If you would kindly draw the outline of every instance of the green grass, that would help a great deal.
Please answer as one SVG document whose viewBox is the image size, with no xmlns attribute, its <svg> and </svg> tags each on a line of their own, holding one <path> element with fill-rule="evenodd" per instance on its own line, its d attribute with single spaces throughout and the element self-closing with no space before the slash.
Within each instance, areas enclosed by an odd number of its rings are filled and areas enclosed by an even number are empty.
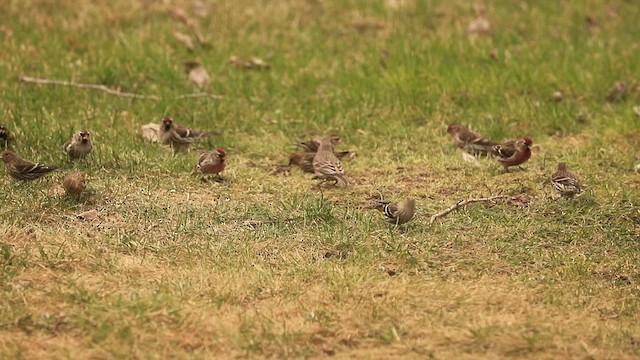
<svg viewBox="0 0 640 360">
<path fill-rule="evenodd" d="M 0 114 L 16 137 L 15 150 L 25 158 L 63 166 L 65 171 L 25 185 L 1 176 L 0 182 L 0 358 L 224 358 L 241 357 L 436 358 L 572 358 L 619 359 L 640 357 L 640 198 L 638 174 L 632 169 L 640 156 L 640 118 L 631 108 L 639 103 L 640 9 L 632 1 L 520 2 L 497 0 L 484 5 L 492 29 L 488 35 L 468 35 L 467 25 L 478 16 L 473 6 L 463 1 L 205 1 L 206 15 L 198 16 L 191 1 L 162 2 L 29 0 L 0 2 Z M 168 148 L 143 141 L 136 133 L 141 125 L 159 120 L 168 113 L 181 124 L 220 131 L 222 135 L 199 144 L 205 148 L 224 147 L 230 156 L 224 183 L 204 183 L 191 174 L 198 152 L 173 155 Z M 294 169 L 288 176 L 273 171 L 286 162 L 295 142 L 326 134 L 341 135 L 341 148 L 358 153 L 343 164 L 354 186 L 318 191 L 312 178 Z M 444 130 L 452 122 L 466 123 L 492 138 L 507 139 L 530 135 L 537 146 L 525 170 L 504 174 L 492 159 L 480 159 L 480 167 L 464 162 Z M 399 229 L 389 227 L 368 200 L 380 192 L 393 201 L 412 196 L 418 203 L 417 219 Z M 162 100 L 132 100 L 90 90 L 20 83 L 21 75 L 107 85 L 127 92 L 161 96 Z M 566 161 L 587 186 L 587 193 L 574 200 L 557 199 L 548 180 L 558 161 Z M 96 145 L 87 162 L 70 163 L 60 148 L 73 132 L 86 126 Z M 177 98 L 197 91 L 184 74 L 183 61 L 200 61 L 213 78 L 207 91 L 223 98 Z M 430 225 L 430 216 L 462 199 L 501 193 L 519 195 L 519 200 L 468 206 Z M 171 11 L 181 8 L 206 37 L 207 44 L 190 51 L 172 35 L 174 31 L 192 33 Z M 87 171 L 90 191 L 79 202 L 63 196 L 62 178 L 69 171 Z M 232 55 L 261 57 L 272 66 L 268 71 L 241 70 L 227 63 Z M 610 103 L 604 98 L 618 79 L 631 85 L 626 99 Z M 81 222 L 74 215 L 94 208 L 100 213 L 97 221 Z M 586 27 L 587 15 L 598 23 L 596 30 Z M 563 93 L 562 102 L 552 100 L 555 90 Z"/>
</svg>

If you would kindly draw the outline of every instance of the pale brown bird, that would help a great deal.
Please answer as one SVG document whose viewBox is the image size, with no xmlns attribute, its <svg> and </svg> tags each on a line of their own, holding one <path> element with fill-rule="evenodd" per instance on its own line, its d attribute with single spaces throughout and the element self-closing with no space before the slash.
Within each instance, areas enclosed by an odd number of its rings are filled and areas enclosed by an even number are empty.
<svg viewBox="0 0 640 360">
<path fill-rule="evenodd" d="M 313 153 L 317 152 L 318 149 L 320 145 L 322 138 L 318 139 L 314 139 L 302 142 L 297 145 L 305 151 L 303 152 L 309 152 Z M 331 142 L 334 146 L 334 147 L 340 142 L 340 138 L 337 136 L 329 136 Z"/>
<path fill-rule="evenodd" d="M 469 128 L 463 125 L 455 124 L 448 125 L 447 131 L 453 138 L 457 146 L 467 152 L 474 155 L 489 154 L 494 146 L 499 144 L 473 131 Z"/>
<path fill-rule="evenodd" d="M 85 174 L 81 173 L 74 173 L 65 177 L 63 182 L 63 186 L 65 190 L 68 195 L 74 195 L 79 197 L 81 193 L 85 190 L 86 186 Z"/>
<path fill-rule="evenodd" d="M 316 152 L 295 152 L 290 154 L 289 158 L 289 162 L 288 166 L 297 166 L 301 168 L 304 172 L 309 173 L 314 173 L 313 162 Z M 343 151 L 341 152 L 333 152 L 339 160 L 350 154 L 350 151 Z"/>
<path fill-rule="evenodd" d="M 387 222 L 397 225 L 401 225 L 413 219 L 415 212 L 415 199 L 408 199 L 395 203 L 382 200 L 376 200 L 377 208 L 383 212 L 386 217 Z"/>
<path fill-rule="evenodd" d="M 613 87 L 610 91 L 606 96 L 607 101 L 611 102 L 620 101 L 625 99 L 628 93 L 628 86 L 626 82 L 622 80 L 614 83 Z"/>
<path fill-rule="evenodd" d="M 206 152 L 202 153 L 199 158 L 196 165 L 196 169 L 205 175 L 210 174 L 215 174 L 219 178 L 221 178 L 220 174 L 226 167 L 226 154 L 225 150 L 219 148 L 214 151 Z"/>
<path fill-rule="evenodd" d="M 84 129 L 78 132 L 68 141 L 63 145 L 63 149 L 67 154 L 71 160 L 75 160 L 86 157 L 92 150 L 93 147 L 89 132 Z"/>
<path fill-rule="evenodd" d="M 57 169 L 57 167 L 32 162 L 32 161 L 22 159 L 13 152 L 11 151 L 3 151 L 0 156 L 4 162 L 7 171 L 10 176 L 17 180 L 34 180 Z"/>
<path fill-rule="evenodd" d="M 5 124 L 0 124 L 0 148 L 7 149 L 8 149 L 10 145 L 10 141 L 12 140 L 12 136 L 6 127 Z"/>
<path fill-rule="evenodd" d="M 566 163 L 563 162 L 558 164 L 557 169 L 553 174 L 551 178 L 552 184 L 561 196 L 571 198 L 583 191 L 583 187 L 576 176 L 571 172 L 569 171 Z"/>
<path fill-rule="evenodd" d="M 170 116 L 164 116 L 160 128 L 159 139 L 161 143 L 171 146 L 176 152 L 188 149 L 190 145 L 202 138 L 219 134 L 215 132 L 196 130 L 179 126 Z"/>
<path fill-rule="evenodd" d="M 336 156 L 334 153 L 334 147 L 335 145 L 333 137 L 325 137 L 321 139 L 320 144 L 312 162 L 312 165 L 314 169 L 314 179 L 320 179 L 324 181 L 331 180 L 336 184 L 348 185 L 350 183 L 344 174 L 344 172 L 341 161 Z"/>
</svg>

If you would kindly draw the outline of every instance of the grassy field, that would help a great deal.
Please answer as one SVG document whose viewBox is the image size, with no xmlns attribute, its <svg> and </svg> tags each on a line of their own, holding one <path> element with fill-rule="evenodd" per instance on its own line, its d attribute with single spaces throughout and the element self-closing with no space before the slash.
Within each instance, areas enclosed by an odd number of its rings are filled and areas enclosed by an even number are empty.
<svg viewBox="0 0 640 360">
<path fill-rule="evenodd" d="M 15 150 L 25 158 L 62 166 L 65 170 L 29 184 L 19 183 L 0 173 L 0 358 L 132 358 L 407 358 L 464 359 L 531 358 L 630 359 L 640 357 L 640 176 L 633 170 L 640 157 L 640 117 L 633 109 L 640 104 L 640 9 L 634 1 L 615 0 L 471 2 L 402 0 L 370 1 L 249 1 L 8 0 L 0 2 L 0 115 L 16 136 Z M 206 183 L 191 174 L 198 152 L 174 155 L 167 147 L 143 141 L 137 133 L 141 125 L 172 115 L 181 124 L 223 133 L 200 144 L 201 148 L 225 147 L 230 160 L 223 183 Z M 353 186 L 317 190 L 311 176 L 293 168 L 290 174 L 273 172 L 286 161 L 296 142 L 327 134 L 341 135 L 340 149 L 358 154 L 343 164 Z M 537 146 L 525 169 L 505 173 L 493 159 L 481 159 L 479 167 L 464 161 L 445 131 L 453 121 L 466 124 L 499 141 L 529 135 Z M 388 199 L 416 198 L 418 209 L 415 221 L 398 228 L 390 227 L 370 205 L 370 198 L 381 193 Z M 589 189 L 576 200 L 558 199 L 548 180 L 558 161 L 566 161 Z M 21 83 L 20 75 L 105 85 L 126 92 L 160 96 L 161 100 L 123 98 L 88 89 Z M 87 161 L 69 163 L 60 146 L 82 126 L 90 130 L 96 147 Z M 212 81 L 205 91 L 222 97 L 179 98 L 200 91 L 188 81 L 183 62 L 198 61 L 208 70 Z M 463 198 L 510 194 L 517 200 L 471 205 L 429 225 L 429 217 Z M 72 170 L 89 173 L 89 192 L 78 201 L 63 195 L 62 178 Z M 227 63 L 230 56 L 258 57 L 270 64 L 270 70 L 243 70 Z M 616 80 L 628 83 L 627 97 L 612 101 L 604 99 Z M 79 221 L 74 215 L 95 208 L 100 214 L 95 221 Z M 477 34 L 467 30 L 481 16 L 491 27 Z M 189 34 L 195 43 L 191 51 L 173 33 Z"/>
</svg>

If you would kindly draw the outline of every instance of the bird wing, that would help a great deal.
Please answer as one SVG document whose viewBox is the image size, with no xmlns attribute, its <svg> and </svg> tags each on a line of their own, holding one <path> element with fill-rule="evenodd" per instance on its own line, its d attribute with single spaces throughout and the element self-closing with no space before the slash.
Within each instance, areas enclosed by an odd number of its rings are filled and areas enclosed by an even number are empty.
<svg viewBox="0 0 640 360">
<path fill-rule="evenodd" d="M 45 164 L 34 163 L 26 161 L 23 161 L 15 164 L 15 169 L 19 172 L 23 174 L 41 174 L 53 171 L 58 168 L 54 166 L 43 165 Z"/>
</svg>

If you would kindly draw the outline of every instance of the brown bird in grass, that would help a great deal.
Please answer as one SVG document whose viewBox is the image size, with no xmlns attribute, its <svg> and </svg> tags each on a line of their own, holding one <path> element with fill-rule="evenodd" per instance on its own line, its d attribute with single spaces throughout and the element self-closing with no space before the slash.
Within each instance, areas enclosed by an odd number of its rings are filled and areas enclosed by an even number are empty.
<svg viewBox="0 0 640 360">
<path fill-rule="evenodd" d="M 320 179 L 324 181 L 331 180 L 336 184 L 348 185 L 350 183 L 344 174 L 344 172 L 341 161 L 334 155 L 335 137 L 325 137 L 320 140 L 320 144 L 312 162 L 313 169 L 315 174 L 314 179 Z"/>
<path fill-rule="evenodd" d="M 84 191 L 86 187 L 85 174 L 81 173 L 74 173 L 65 177 L 63 182 L 63 186 L 65 190 L 68 195 L 74 195 L 78 198 L 83 191 Z"/>
<path fill-rule="evenodd" d="M 563 162 L 558 164 L 557 169 L 553 174 L 551 178 L 552 184 L 561 196 L 571 198 L 583 191 L 583 187 L 576 176 L 573 173 L 569 171 L 566 163 Z"/>
<path fill-rule="evenodd" d="M 473 155 L 485 155 L 491 153 L 494 146 L 498 145 L 498 143 L 493 141 L 486 137 L 484 137 L 463 125 L 455 124 L 448 125 L 447 131 L 452 137 L 458 147 Z"/>
<path fill-rule="evenodd" d="M 221 178 L 220 174 L 226 167 L 226 154 L 225 150 L 219 148 L 214 151 L 206 152 L 201 154 L 196 165 L 196 169 L 205 175 L 210 174 L 215 174 L 219 178 Z"/>
<path fill-rule="evenodd" d="M 297 145 L 302 148 L 305 152 L 315 153 L 317 152 L 321 142 L 322 138 L 318 139 L 314 139 L 302 142 Z M 340 138 L 337 136 L 331 136 L 327 137 L 329 138 L 334 147 L 340 142 Z"/>
<path fill-rule="evenodd" d="M 507 172 L 509 167 L 521 165 L 530 159 L 531 153 L 532 139 L 529 137 L 522 138 L 524 139 L 508 141 L 502 144 L 494 146 L 492 149 L 493 155 L 495 155 L 497 161 L 504 167 Z"/>
<path fill-rule="evenodd" d="M 0 124 L 0 148 L 7 149 L 9 148 L 12 137 L 10 133 L 4 124 Z"/>
<path fill-rule="evenodd" d="M 313 162 L 316 152 L 295 152 L 289 155 L 289 162 L 288 166 L 297 166 L 301 168 L 304 172 L 309 173 L 314 173 Z M 334 155 L 340 160 L 351 153 L 348 151 L 343 151 L 341 152 L 334 152 Z"/>
<path fill-rule="evenodd" d="M 93 147 L 89 132 L 84 129 L 78 132 L 68 141 L 63 145 L 63 149 L 67 154 L 71 160 L 75 160 L 86 157 L 92 150 Z"/>
<path fill-rule="evenodd" d="M 50 172 L 57 170 L 57 167 L 32 162 L 32 161 L 22 159 L 13 152 L 11 151 L 4 151 L 0 154 L 0 158 L 4 161 L 7 172 L 12 177 L 17 180 L 34 180 Z"/>
<path fill-rule="evenodd" d="M 407 199 L 397 203 L 381 200 L 376 200 L 377 208 L 383 212 L 386 217 L 387 222 L 397 225 L 401 225 L 413 219 L 415 212 L 415 199 Z"/>
<path fill-rule="evenodd" d="M 179 126 L 170 116 L 165 116 L 161 121 L 159 138 L 161 143 L 171 146 L 176 152 L 188 149 L 190 145 L 202 138 L 219 134 L 215 132 L 196 130 Z"/>
<path fill-rule="evenodd" d="M 625 99 L 628 93 L 628 86 L 626 82 L 622 80 L 621 81 L 617 81 L 613 86 L 609 93 L 606 96 L 606 100 L 610 102 L 620 101 Z"/>
</svg>

